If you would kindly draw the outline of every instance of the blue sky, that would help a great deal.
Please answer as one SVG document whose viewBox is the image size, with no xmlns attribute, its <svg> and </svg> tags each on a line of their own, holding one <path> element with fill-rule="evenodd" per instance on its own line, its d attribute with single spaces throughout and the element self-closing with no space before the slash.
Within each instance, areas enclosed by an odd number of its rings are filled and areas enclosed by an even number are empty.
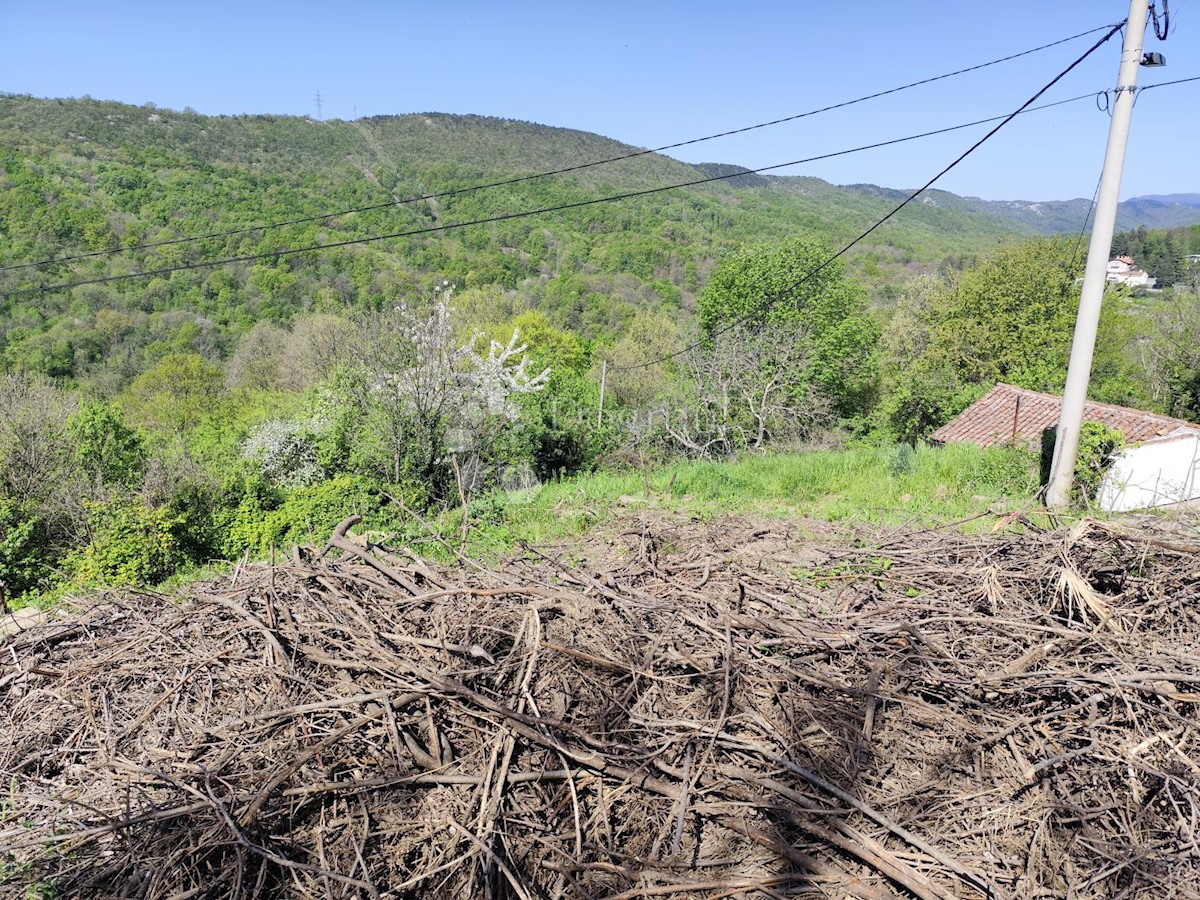
<svg viewBox="0 0 1200 900">
<path fill-rule="evenodd" d="M 212 113 L 316 114 L 314 94 L 322 93 L 325 119 L 427 111 L 494 115 L 592 131 L 638 146 L 653 147 L 796 113 L 992 59 L 1125 18 L 1128 0 L 1020 0 L 956 3 L 904 0 L 821 3 L 605 2 L 373 2 L 351 3 L 197 2 L 0 0 L 0 90 L 53 97 L 84 96 Z M 1006 113 L 1014 109 L 1086 49 L 1098 34 L 966 76 L 793 123 L 675 151 L 684 160 L 728 162 L 757 167 Z M 990 199 L 1049 200 L 1091 196 L 1098 178 L 1109 120 L 1091 99 L 1019 118 L 938 186 Z M 1122 196 L 1199 191 L 1200 81 L 1144 93 L 1136 106 Z M 987 130 L 978 128 L 787 170 L 840 183 L 868 182 L 901 188 L 920 185 Z M 1168 67 L 1140 71 L 1141 85 L 1200 75 L 1200 0 L 1173 0 L 1174 33 L 1160 45 L 1149 30 L 1146 47 L 1166 54 Z M 1115 85 L 1120 49 L 1119 34 L 1048 94 L 1046 102 L 1099 91 Z"/>
</svg>

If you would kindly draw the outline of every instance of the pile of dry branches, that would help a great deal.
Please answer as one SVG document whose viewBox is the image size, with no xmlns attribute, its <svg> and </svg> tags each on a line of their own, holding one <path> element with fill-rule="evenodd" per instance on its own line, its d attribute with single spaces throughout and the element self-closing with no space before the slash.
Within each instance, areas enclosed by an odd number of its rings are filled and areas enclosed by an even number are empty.
<svg viewBox="0 0 1200 900">
<path fill-rule="evenodd" d="M 1068 530 L 966 536 L 946 531 L 845 536 L 742 520 L 703 525 L 658 518 L 557 551 L 531 549 L 497 570 L 435 568 L 403 549 L 359 548 L 340 525 L 325 553 L 239 571 L 179 599 L 131 594 L 0 640 L 0 897 L 19 897 L 38 885 L 62 897 L 750 897 L 816 895 L 843 897 L 1197 897 L 1200 880 L 1200 558 L 1184 537 L 1125 533 L 1093 522 Z"/>
</svg>

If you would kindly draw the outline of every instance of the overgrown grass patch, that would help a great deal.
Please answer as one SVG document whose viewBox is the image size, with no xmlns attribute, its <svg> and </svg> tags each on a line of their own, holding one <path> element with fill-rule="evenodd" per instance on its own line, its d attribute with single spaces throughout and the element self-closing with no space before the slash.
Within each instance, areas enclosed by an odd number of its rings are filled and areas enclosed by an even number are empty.
<svg viewBox="0 0 1200 900">
<path fill-rule="evenodd" d="M 871 523 L 936 525 L 980 516 L 966 527 L 989 527 L 996 517 L 1015 509 L 1034 505 L 1037 487 L 1036 460 L 1030 453 L 1012 449 L 983 449 L 968 445 L 913 449 L 902 447 L 871 447 L 748 456 L 732 462 L 681 462 L 645 472 L 603 473 L 547 484 L 537 493 L 506 504 L 502 524 L 482 523 L 473 529 L 472 543 L 491 550 L 518 539 L 533 543 L 575 535 L 623 510 L 645 508 L 672 509 L 704 519 L 723 514 L 748 514 Z"/>
</svg>

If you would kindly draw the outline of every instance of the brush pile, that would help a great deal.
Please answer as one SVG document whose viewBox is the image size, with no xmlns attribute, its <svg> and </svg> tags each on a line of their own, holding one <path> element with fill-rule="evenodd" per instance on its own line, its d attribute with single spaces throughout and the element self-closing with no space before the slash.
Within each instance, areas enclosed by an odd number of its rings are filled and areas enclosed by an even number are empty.
<svg viewBox="0 0 1200 900">
<path fill-rule="evenodd" d="M 647 516 L 568 548 L 529 550 L 495 570 L 435 567 L 401 548 L 361 547 L 341 524 L 324 553 L 299 553 L 281 565 L 249 567 L 176 598 L 129 593 L 0 639 L 0 898 L 50 890 L 58 898 L 375 897 L 547 898 L 738 897 L 1200 897 L 1200 562 L 1194 533 L 1087 524 L 1048 533 L 1017 521 L 1009 532 L 970 537 L 949 531 L 846 534 L 740 519 L 704 525 Z"/>
</svg>

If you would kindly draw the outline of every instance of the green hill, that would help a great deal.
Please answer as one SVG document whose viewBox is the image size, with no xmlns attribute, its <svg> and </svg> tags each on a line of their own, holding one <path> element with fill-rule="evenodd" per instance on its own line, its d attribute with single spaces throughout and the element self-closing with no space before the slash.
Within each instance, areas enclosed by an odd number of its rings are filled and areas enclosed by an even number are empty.
<svg viewBox="0 0 1200 900">
<path fill-rule="evenodd" d="M 265 115 L 221 117 L 84 99 L 48 99 L 0 95 L 0 266 L 127 247 L 128 252 L 0 273 L 0 356 L 3 366 L 77 377 L 97 362 L 105 322 L 133 320 L 146 330 L 142 340 L 219 355 L 258 320 L 287 322 L 299 312 L 378 308 L 424 291 L 444 277 L 464 290 L 494 285 L 517 296 L 517 306 L 543 309 L 555 323 L 593 339 L 611 339 L 641 307 L 665 305 L 687 314 L 716 259 L 737 245 L 815 233 L 831 246 L 848 241 L 894 206 L 899 192 L 861 187 L 839 188 L 815 178 L 752 175 L 735 166 L 694 166 L 654 153 L 556 176 L 412 203 L 403 200 L 636 153 L 637 149 L 594 134 L 516 121 L 429 113 L 343 121 Z M 879 296 L 903 276 L 963 259 L 1040 229 L 1035 224 L 941 191 L 928 193 L 848 255 L 848 270 Z M 461 229 L 461 223 L 727 175 L 736 177 L 671 191 Z M 433 228 L 444 230 L 298 255 L 203 268 L 205 261 Z M 191 264 L 203 266 L 174 274 L 37 294 L 39 286 Z M 384 208 L 264 230 L 243 229 L 375 204 Z M 239 233 L 147 249 L 140 245 L 227 231 Z"/>
</svg>

